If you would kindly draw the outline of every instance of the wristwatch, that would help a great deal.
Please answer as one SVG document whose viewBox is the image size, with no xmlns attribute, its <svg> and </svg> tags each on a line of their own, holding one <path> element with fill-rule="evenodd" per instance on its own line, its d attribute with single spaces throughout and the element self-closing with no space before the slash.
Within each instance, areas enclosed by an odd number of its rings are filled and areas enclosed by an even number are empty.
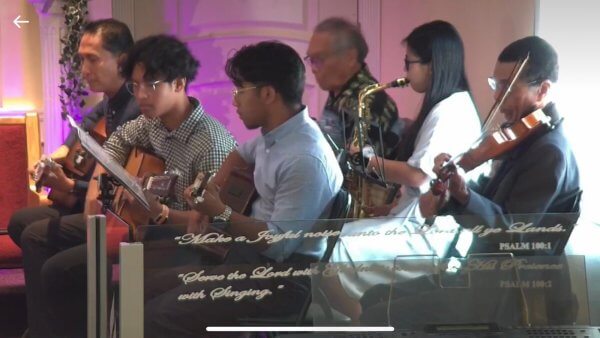
<svg viewBox="0 0 600 338">
<path fill-rule="evenodd" d="M 220 214 L 214 217 L 213 218 L 214 221 L 221 222 L 229 222 L 230 219 L 232 214 L 232 208 L 226 205 L 224 211 Z"/>
</svg>

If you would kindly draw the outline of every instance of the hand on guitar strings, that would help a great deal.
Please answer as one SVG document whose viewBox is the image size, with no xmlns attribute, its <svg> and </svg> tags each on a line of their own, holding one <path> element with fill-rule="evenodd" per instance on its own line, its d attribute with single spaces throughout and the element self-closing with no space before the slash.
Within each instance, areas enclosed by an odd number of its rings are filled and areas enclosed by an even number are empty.
<svg viewBox="0 0 600 338">
<path fill-rule="evenodd" d="M 75 181 L 66 176 L 61 166 L 58 165 L 46 166 L 48 171 L 46 175 L 44 175 L 43 181 L 43 185 L 51 188 L 65 192 L 71 192 L 75 185 Z"/>
<path fill-rule="evenodd" d="M 221 214 L 225 209 L 225 204 L 221 201 L 219 193 L 220 188 L 211 178 L 208 181 L 200 196 L 194 196 L 194 191 L 198 189 L 194 184 L 184 190 L 184 196 L 189 206 L 193 209 L 209 217 L 213 217 Z"/>
</svg>

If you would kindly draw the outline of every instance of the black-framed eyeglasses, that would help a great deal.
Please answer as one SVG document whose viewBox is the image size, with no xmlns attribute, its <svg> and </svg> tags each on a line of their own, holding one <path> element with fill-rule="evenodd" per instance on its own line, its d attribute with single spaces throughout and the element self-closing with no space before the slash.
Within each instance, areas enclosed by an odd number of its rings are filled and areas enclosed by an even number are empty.
<svg viewBox="0 0 600 338">
<path fill-rule="evenodd" d="M 408 60 L 406 57 L 404 60 L 404 65 L 405 71 L 407 71 L 408 72 L 410 65 L 416 63 L 422 63 L 422 60 Z"/>
<path fill-rule="evenodd" d="M 507 79 L 499 80 L 492 76 L 487 78 L 488 84 L 492 91 L 496 92 L 497 91 L 501 91 L 508 85 L 508 81 Z M 527 87 L 528 86 L 534 85 L 538 85 L 542 82 L 539 80 L 534 80 L 532 81 L 526 82 Z"/>
<path fill-rule="evenodd" d="M 151 81 L 140 83 L 139 83 L 132 81 L 127 81 L 125 85 L 127 90 L 133 95 L 137 93 L 141 90 L 150 90 L 152 93 L 156 91 L 159 84 L 163 82 L 168 82 L 164 80 L 154 80 L 156 81 Z"/>
</svg>

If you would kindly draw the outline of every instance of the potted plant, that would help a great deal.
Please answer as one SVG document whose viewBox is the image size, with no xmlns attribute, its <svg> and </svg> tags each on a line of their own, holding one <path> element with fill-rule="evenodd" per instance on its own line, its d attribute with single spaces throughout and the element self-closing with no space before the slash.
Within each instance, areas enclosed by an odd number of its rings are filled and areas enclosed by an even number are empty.
<svg viewBox="0 0 600 338">
<path fill-rule="evenodd" d="M 69 114 L 79 121 L 81 117 L 80 109 L 85 105 L 84 97 L 88 95 L 81 77 L 81 61 L 77 53 L 82 32 L 88 13 L 87 0 L 65 0 L 62 8 L 65 20 L 65 28 L 64 33 L 60 40 L 62 48 L 59 63 L 61 67 L 60 88 L 60 93 L 61 113 L 64 119 L 65 114 Z"/>
</svg>

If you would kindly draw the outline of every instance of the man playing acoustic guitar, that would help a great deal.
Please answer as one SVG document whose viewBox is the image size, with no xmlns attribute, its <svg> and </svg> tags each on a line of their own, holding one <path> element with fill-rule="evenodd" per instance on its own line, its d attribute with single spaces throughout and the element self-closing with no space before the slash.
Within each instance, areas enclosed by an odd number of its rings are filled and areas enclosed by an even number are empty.
<svg viewBox="0 0 600 338">
<path fill-rule="evenodd" d="M 79 147 L 76 133 L 73 129 L 62 146 L 49 156 L 62 166 L 51 165 L 46 168 L 47 172 L 40 183 L 52 189 L 50 196 L 59 195 L 62 199 L 53 199 L 53 205 L 21 209 L 13 214 L 7 228 L 12 240 L 23 249 L 23 259 L 26 281 L 29 337 L 46 337 L 47 328 L 44 322 L 38 319 L 43 309 L 41 291 L 39 285 L 40 271 L 44 261 L 70 241 L 70 234 L 76 231 L 81 218 L 80 214 L 83 210 L 83 201 L 93 167 L 93 158 L 86 158 L 84 162 L 90 164 L 90 169 L 68 177 L 62 168 L 67 168 L 72 157 Z M 81 62 L 82 75 L 88 86 L 92 91 L 104 94 L 104 98 L 83 119 L 82 128 L 88 131 L 96 130 L 100 134 L 109 135 L 123 123 L 138 116 L 140 111 L 133 97 L 125 88 L 125 79 L 120 73 L 119 69 L 134 42 L 131 33 L 125 24 L 113 19 L 104 19 L 88 23 L 84 28 L 78 51 Z M 68 235 L 63 237 L 55 236 L 58 227 L 65 230 L 61 232 Z M 76 201 L 75 205 L 67 205 L 65 198 Z M 37 248 L 43 248 L 40 253 Z"/>
<path fill-rule="evenodd" d="M 79 48 L 79 55 L 82 61 L 82 76 L 92 91 L 104 94 L 104 98 L 83 118 L 82 128 L 105 139 L 119 126 L 129 120 L 136 118 L 139 114 L 139 109 L 133 97 L 125 88 L 125 80 L 120 73 L 119 69 L 125 58 L 126 53 L 133 44 L 132 35 L 125 24 L 113 19 L 106 19 L 91 22 L 85 27 Z M 38 183 L 52 189 L 50 197 L 54 203 L 49 207 L 45 206 L 21 209 L 13 214 L 8 226 L 8 232 L 15 244 L 21 245 L 21 235 L 26 227 L 37 221 L 83 212 L 83 199 L 87 190 L 89 179 L 93 170 L 93 158 L 87 156 L 80 167 L 91 167 L 81 173 L 77 165 L 68 166 L 67 160 L 73 161 L 79 146 L 76 131 L 72 130 L 63 144 L 49 156 L 54 165 L 46 165 L 46 172 Z M 74 167 L 76 172 L 65 173 L 64 167 Z M 38 168 L 30 170 L 31 175 L 42 166 L 38 163 Z M 52 195 L 60 195 L 58 199 L 52 199 Z M 76 203 L 72 203 L 65 199 L 73 199 Z"/>
<path fill-rule="evenodd" d="M 158 35 L 139 40 L 131 49 L 123 66 L 123 76 L 128 79 L 126 87 L 134 96 L 140 108 L 142 115 L 122 126 L 110 136 L 103 146 L 106 152 L 120 164 L 124 164 L 128 155 L 135 147 L 150 151 L 164 160 L 166 170 L 178 173 L 174 196 L 165 204 L 161 204 L 154 194 L 146 193 L 151 208 L 147 215 L 155 223 L 186 223 L 189 212 L 183 196 L 183 190 L 191 184 L 198 171 L 216 171 L 236 144 L 234 139 L 222 125 L 206 113 L 197 99 L 187 96 L 187 86 L 195 78 L 199 64 L 184 43 L 170 36 Z M 65 234 L 59 232 L 59 236 L 71 235 L 71 241 L 52 257 L 44 256 L 44 245 L 29 249 L 39 254 L 37 259 L 43 262 L 41 278 L 37 285 L 42 289 L 44 308 L 48 317 L 42 317 L 48 324 L 49 330 L 44 337 L 83 337 L 86 333 L 86 226 L 83 214 L 79 214 L 79 227 L 77 233 Z M 86 214 L 97 214 L 97 184 L 92 184 L 88 190 L 86 201 Z M 94 177 L 105 170 L 97 166 Z"/>
<path fill-rule="evenodd" d="M 226 72 L 236 87 L 233 93 L 233 104 L 246 127 L 250 129 L 261 128 L 261 135 L 239 147 L 229 155 L 215 177 L 208 183 L 200 199 L 192 196 L 193 186 L 186 191 L 187 202 L 200 214 L 227 222 L 222 229 L 231 236 L 245 236 L 251 244 L 232 247 L 223 264 L 213 268 L 211 274 L 219 275 L 231 268 L 230 264 L 242 264 L 246 267 L 267 264 L 294 264 L 308 267 L 319 258 L 325 248 L 317 241 L 305 241 L 301 238 L 285 240 L 270 244 L 257 238 L 266 232 L 276 235 L 299 231 L 305 233 L 312 230 L 315 222 L 328 208 L 341 187 L 342 174 L 333 152 L 316 124 L 308 115 L 306 107 L 301 103 L 306 69 L 295 49 L 278 42 L 261 42 L 240 49 L 227 63 Z M 291 314 L 298 311 L 309 291 L 308 284 L 310 278 L 293 279 L 272 279 L 227 281 L 226 285 L 217 283 L 216 288 L 230 286 L 237 290 L 257 289 L 274 291 L 275 295 L 257 301 L 247 300 L 237 302 L 221 298 L 213 301 L 179 302 L 177 295 L 195 291 L 199 288 L 211 289 L 211 285 L 181 285 L 147 301 L 145 309 L 145 337 L 196 337 L 204 333 L 207 324 L 234 323 L 242 316 Z M 254 184 L 258 194 L 249 216 L 234 211 L 220 199 L 218 191 L 234 168 L 253 167 Z M 281 290 L 276 287 L 279 283 L 286 286 Z"/>
</svg>

